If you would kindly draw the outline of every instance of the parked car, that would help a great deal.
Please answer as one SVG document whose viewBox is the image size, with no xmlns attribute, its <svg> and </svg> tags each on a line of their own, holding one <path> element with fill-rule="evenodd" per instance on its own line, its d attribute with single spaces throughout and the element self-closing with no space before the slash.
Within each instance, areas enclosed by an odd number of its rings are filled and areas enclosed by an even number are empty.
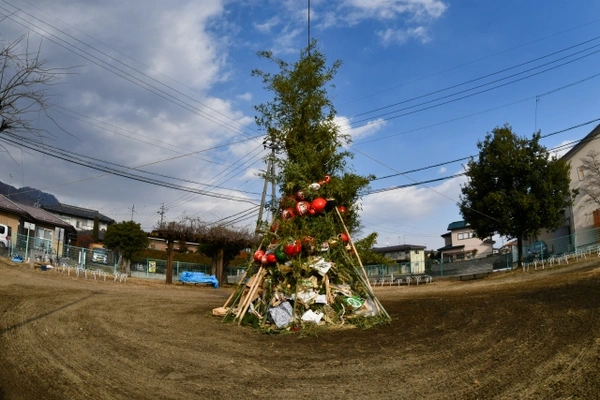
<svg viewBox="0 0 600 400">
<path fill-rule="evenodd" d="M 10 226 L 2 224 L 0 224 L 0 248 L 5 248 L 10 246 L 11 236 L 12 230 Z"/>
<path fill-rule="evenodd" d="M 525 259 L 528 263 L 536 259 L 546 259 L 550 256 L 550 252 L 547 244 L 543 241 L 537 241 L 532 243 L 527 250 L 527 253 Z"/>
<path fill-rule="evenodd" d="M 108 263 L 108 253 L 107 249 L 101 248 L 94 248 L 92 251 L 92 262 L 106 264 Z"/>
</svg>

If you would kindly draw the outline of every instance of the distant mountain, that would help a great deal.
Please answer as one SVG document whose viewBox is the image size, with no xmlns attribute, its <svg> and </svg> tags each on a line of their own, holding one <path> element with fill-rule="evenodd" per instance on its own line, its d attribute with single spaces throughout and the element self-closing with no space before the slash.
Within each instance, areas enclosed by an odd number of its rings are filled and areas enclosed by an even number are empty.
<svg viewBox="0 0 600 400">
<path fill-rule="evenodd" d="M 32 206 L 38 202 L 43 205 L 56 205 L 60 203 L 53 194 L 46 193 L 34 188 L 28 187 L 16 188 L 10 185 L 8 185 L 0 181 L 0 193 L 15 202 Z"/>
</svg>

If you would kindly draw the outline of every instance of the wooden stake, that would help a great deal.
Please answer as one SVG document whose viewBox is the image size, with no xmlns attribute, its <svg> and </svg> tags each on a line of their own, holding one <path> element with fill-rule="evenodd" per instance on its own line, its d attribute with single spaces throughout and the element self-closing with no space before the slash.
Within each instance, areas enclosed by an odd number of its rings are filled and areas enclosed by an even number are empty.
<svg viewBox="0 0 600 400">
<path fill-rule="evenodd" d="M 243 284 L 248 270 L 246 268 L 246 270 L 242 276 L 242 277 L 238 283 L 238 288 L 234 290 L 227 300 L 223 306 L 225 309 L 229 304 L 230 302 L 233 298 L 235 294 L 239 289 L 242 283 Z"/>
<path fill-rule="evenodd" d="M 331 292 L 329 282 L 328 275 L 325 275 L 324 278 L 326 293 L 327 304 L 331 304 L 333 303 L 333 299 L 331 295 Z"/>
<path fill-rule="evenodd" d="M 340 219 L 340 220 L 349 239 L 349 242 L 362 270 L 364 279 L 365 279 L 367 285 L 371 292 L 372 292 L 372 288 L 369 281 L 368 276 L 361 261 L 360 257 L 354 245 L 353 241 L 340 213 L 338 208 L 336 205 L 335 209 L 337 214 Z"/>
<path fill-rule="evenodd" d="M 374 293 L 366 272 L 359 255 L 354 245 L 353 241 L 349 232 L 345 224 L 337 206 L 336 205 L 335 209 L 338 216 L 349 239 L 349 242 L 361 268 L 363 274 L 364 284 L 372 297 L 373 302 L 374 302 L 379 313 L 383 312 L 388 319 L 391 319 L 387 312 L 379 302 L 378 298 L 376 297 Z"/>
<path fill-rule="evenodd" d="M 241 311 L 238 315 L 238 325 L 240 325 L 243 318 L 251 302 L 253 297 L 258 289 L 259 284 L 262 282 L 263 277 L 266 272 L 266 270 L 261 266 L 257 274 L 256 275 L 245 302 Z"/>
</svg>

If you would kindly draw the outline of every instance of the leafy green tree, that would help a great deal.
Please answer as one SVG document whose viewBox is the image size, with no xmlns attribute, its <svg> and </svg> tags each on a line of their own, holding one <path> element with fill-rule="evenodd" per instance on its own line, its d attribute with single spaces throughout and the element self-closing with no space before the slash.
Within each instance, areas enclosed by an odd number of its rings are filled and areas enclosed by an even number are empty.
<svg viewBox="0 0 600 400">
<path fill-rule="evenodd" d="M 298 61 L 292 64 L 278 58 L 268 51 L 259 52 L 259 56 L 276 64 L 280 73 L 274 74 L 255 69 L 251 74 L 261 78 L 267 89 L 275 95 L 272 101 L 254 107 L 260 115 L 255 117 L 257 125 L 265 129 L 266 133 L 265 145 L 273 147 L 278 174 L 276 179 L 279 184 L 281 193 L 292 196 L 299 191 L 307 192 L 310 185 L 328 176 L 336 178 L 319 189 L 319 195 L 326 198 L 334 198 L 341 204 L 351 208 L 357 201 L 362 190 L 366 189 L 372 176 L 365 177 L 357 175 L 349 171 L 348 160 L 353 157 L 353 153 L 342 149 L 351 143 L 351 137 L 341 132 L 335 122 L 336 111 L 328 95 L 328 86 L 341 65 L 341 61 L 335 61 L 330 68 L 326 65 L 326 58 L 316 47 L 314 40 L 307 49 L 303 50 Z M 351 232 L 358 228 L 359 223 L 357 212 L 349 212 L 345 217 L 347 226 Z"/>
<path fill-rule="evenodd" d="M 470 224 L 479 238 L 486 238 L 495 234 L 518 239 L 519 266 L 522 264 L 523 250 L 523 239 L 538 235 L 541 229 L 555 230 L 562 222 L 561 210 L 572 204 L 576 191 L 570 191 L 570 165 L 563 160 L 550 156 L 545 147 L 540 144 L 540 132 L 533 134 L 532 138 L 518 137 L 509 125 L 494 128 L 482 142 L 478 142 L 479 154 L 477 159 L 472 159 L 467 163 L 466 173 L 469 182 L 461 188 L 462 193 L 459 204 L 460 211 L 465 221 Z"/>
<path fill-rule="evenodd" d="M 355 247 L 364 266 L 365 265 L 384 265 L 393 263 L 394 261 L 384 255 L 373 251 L 374 245 L 377 243 L 378 233 L 374 232 L 369 235 L 361 239 L 354 242 Z"/>
<path fill-rule="evenodd" d="M 126 273 L 130 274 L 130 268 L 131 260 L 134 254 L 135 253 L 148 247 L 149 241 L 147 233 L 142 230 L 140 224 L 133 221 L 124 221 L 124 222 L 113 224 L 108 227 L 104 236 L 104 245 L 108 248 L 116 251 L 122 257 Z"/>
</svg>

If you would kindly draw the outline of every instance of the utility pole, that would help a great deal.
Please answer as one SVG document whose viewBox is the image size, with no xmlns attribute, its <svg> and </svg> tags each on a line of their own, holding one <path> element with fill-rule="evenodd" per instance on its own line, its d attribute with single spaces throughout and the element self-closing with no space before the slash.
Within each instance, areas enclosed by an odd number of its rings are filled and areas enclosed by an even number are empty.
<svg viewBox="0 0 600 400">
<path fill-rule="evenodd" d="M 274 161 L 276 152 L 278 147 L 273 143 L 269 143 L 268 139 L 263 142 L 264 149 L 270 148 L 271 153 L 269 156 L 265 173 L 265 180 L 262 193 L 258 217 L 255 232 L 260 234 L 264 209 L 265 205 L 267 192 L 269 182 L 271 182 L 272 188 L 272 198 L 271 207 L 273 211 L 273 221 L 275 217 L 275 213 L 277 209 L 276 204 L 276 198 L 275 165 Z"/>
<path fill-rule="evenodd" d="M 263 213 L 266 199 L 266 195 L 268 186 L 272 171 L 273 163 L 273 151 L 268 160 L 267 167 L 265 173 L 265 179 L 261 199 L 258 217 L 255 233 L 260 233 L 262 222 Z M 275 191 L 273 183 L 273 192 Z"/>
<path fill-rule="evenodd" d="M 134 212 L 135 205 L 132 205 L 132 208 L 130 209 L 131 211 L 131 221 L 133 221 L 133 215 L 135 211 Z"/>
<path fill-rule="evenodd" d="M 307 14 L 308 14 L 307 19 L 307 23 L 308 41 L 308 45 L 310 48 L 310 0 L 308 0 L 308 9 Z"/>
<path fill-rule="evenodd" d="M 165 213 L 167 210 L 164 205 L 164 203 L 162 203 L 162 204 L 159 211 L 157 212 L 160 216 L 160 224 L 159 226 L 162 230 L 164 223 L 164 217 Z"/>
</svg>

